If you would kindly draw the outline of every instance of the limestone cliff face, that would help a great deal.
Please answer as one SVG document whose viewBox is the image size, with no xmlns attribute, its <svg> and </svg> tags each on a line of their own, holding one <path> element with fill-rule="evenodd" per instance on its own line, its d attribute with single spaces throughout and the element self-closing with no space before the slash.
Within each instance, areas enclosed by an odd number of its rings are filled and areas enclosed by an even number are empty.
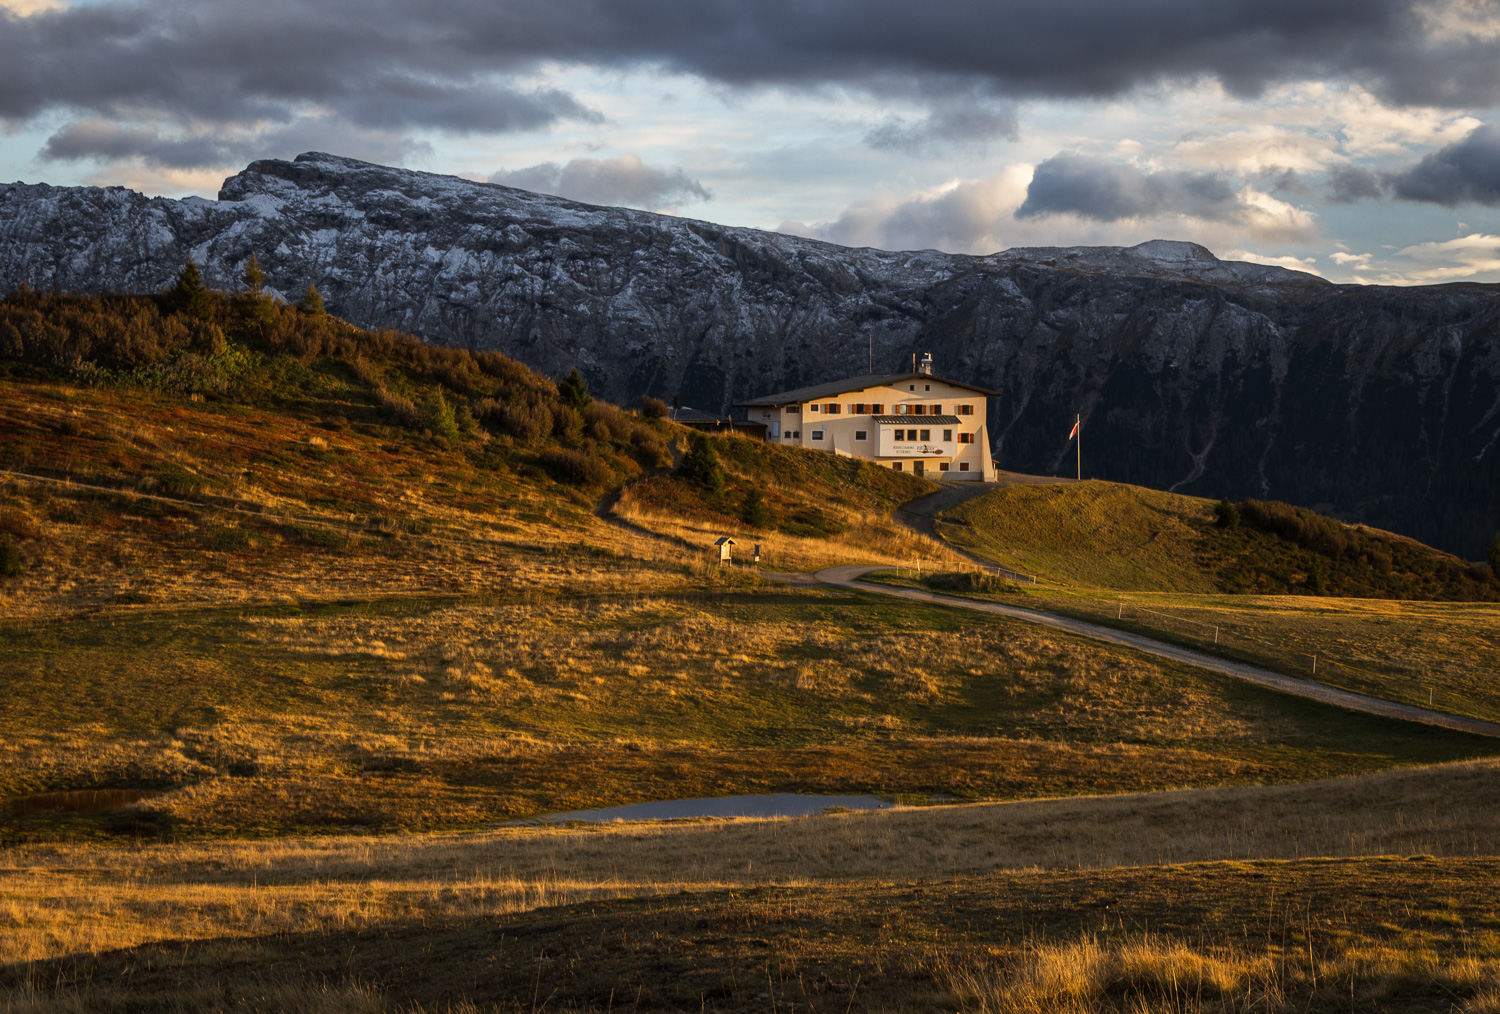
<svg viewBox="0 0 1500 1014">
<path fill-rule="evenodd" d="M 940 373 L 1000 390 L 991 413 L 994 452 L 1005 468 L 1046 473 L 1072 470 L 1067 434 L 1074 412 L 1083 413 L 1085 473 L 1211 496 L 1266 496 L 1322 507 L 1478 558 L 1500 521 L 1500 287 L 1480 285 L 1396 288 L 1337 286 L 1285 269 L 1222 261 L 1192 244 L 1155 242 L 1132 248 L 1019 249 L 988 257 L 856 250 L 788 236 L 620 209 L 599 208 L 513 189 L 311 154 L 291 162 L 259 161 L 225 182 L 218 201 L 152 199 L 120 189 L 0 185 L 0 290 L 20 285 L 79 292 L 148 291 L 166 285 L 189 257 L 197 260 L 211 283 L 229 287 L 248 255 L 257 253 L 275 288 L 291 298 L 317 283 L 331 311 L 359 324 L 409 329 L 435 342 L 501 350 L 556 377 L 577 364 L 600 396 L 629 404 L 644 394 L 677 395 L 700 409 L 723 409 L 737 399 L 866 371 L 898 369 L 915 353 L 932 351 Z"/>
</svg>

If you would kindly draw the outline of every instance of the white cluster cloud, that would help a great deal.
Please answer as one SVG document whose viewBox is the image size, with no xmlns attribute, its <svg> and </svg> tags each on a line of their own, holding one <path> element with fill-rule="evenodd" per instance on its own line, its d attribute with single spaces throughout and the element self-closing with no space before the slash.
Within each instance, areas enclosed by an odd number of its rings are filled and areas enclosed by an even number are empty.
<svg viewBox="0 0 1500 1014">
<path fill-rule="evenodd" d="M 599 205 L 632 207 L 655 211 L 673 211 L 683 203 L 711 200 L 711 194 L 701 183 L 688 177 L 681 168 L 664 169 L 646 165 L 638 155 L 625 154 L 613 160 L 574 159 L 565 164 L 550 162 L 514 170 L 501 170 L 489 176 L 488 181 Z"/>
<path fill-rule="evenodd" d="M 826 240 L 849 246 L 899 250 L 934 249 L 957 253 L 986 254 L 1008 246 L 1003 232 L 1024 200 L 1034 167 L 1019 163 L 985 179 L 954 180 L 938 188 L 899 196 L 885 195 L 854 203 L 833 221 L 821 223 L 782 222 L 778 231 Z"/>
</svg>

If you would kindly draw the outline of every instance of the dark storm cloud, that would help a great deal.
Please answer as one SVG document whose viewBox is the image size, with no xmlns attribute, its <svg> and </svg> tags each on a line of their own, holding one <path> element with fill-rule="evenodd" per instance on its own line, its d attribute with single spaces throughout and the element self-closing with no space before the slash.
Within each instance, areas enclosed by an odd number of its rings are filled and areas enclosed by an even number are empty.
<svg viewBox="0 0 1500 1014">
<path fill-rule="evenodd" d="M 1378 174 L 1360 166 L 1354 165 L 1340 165 L 1329 169 L 1325 197 L 1331 202 L 1345 204 L 1382 198 L 1386 192 L 1386 183 Z"/>
<path fill-rule="evenodd" d="M 260 157 L 288 157 L 312 149 L 333 149 L 350 156 L 375 162 L 396 162 L 427 147 L 388 133 L 354 128 L 340 122 L 315 118 L 299 120 L 291 125 L 237 137 L 214 133 L 190 132 L 163 135 L 156 127 L 127 127 L 99 119 L 70 123 L 50 136 L 41 153 L 44 158 L 55 160 L 94 159 L 104 161 L 138 160 L 152 167 L 170 169 L 201 169 L 240 165 Z"/>
<path fill-rule="evenodd" d="M 1037 165 L 1025 201 L 1016 212 L 1017 218 L 1032 218 L 1055 214 L 1072 214 L 1105 222 L 1167 214 L 1177 214 L 1214 221 L 1238 221 L 1245 211 L 1232 178 L 1220 172 L 1151 171 L 1129 164 L 1073 153 L 1062 153 Z"/>
<path fill-rule="evenodd" d="M 1463 139 L 1426 155 L 1415 165 L 1391 177 L 1390 182 L 1394 195 L 1403 200 L 1434 203 L 1449 206 L 1472 202 L 1491 206 L 1500 205 L 1500 125 L 1490 124 L 1478 127 Z"/>
<path fill-rule="evenodd" d="M 22 120 L 57 109 L 110 118 L 290 122 L 310 105 L 358 123 L 383 127 L 498 131 L 590 115 L 569 96 L 516 88 L 512 80 L 549 60 L 609 67 L 660 66 L 735 85 L 870 87 L 903 79 L 917 98 L 943 90 L 999 96 L 1113 96 L 1140 84 L 1207 76 L 1246 96 L 1280 80 L 1333 78 L 1360 82 L 1391 102 L 1475 106 L 1500 101 L 1500 60 L 1492 38 L 1427 32 L 1414 0 L 1013 0 L 933 0 L 921 4 L 891 0 L 709 0 L 442 0 L 418 5 L 402 0 L 134 0 L 105 0 L 23 18 L 0 13 L 0 116 Z M 900 143 L 900 128 L 882 136 Z"/>
<path fill-rule="evenodd" d="M 900 118 L 894 118 L 879 125 L 866 136 L 867 143 L 878 149 L 920 152 L 953 145 L 975 145 L 999 138 L 1015 139 L 1018 123 L 1015 108 L 1009 105 L 996 106 L 990 103 L 945 102 L 936 105 L 925 118 L 913 123 Z"/>
<path fill-rule="evenodd" d="M 594 204 L 655 209 L 669 208 L 688 201 L 710 199 L 711 195 L 699 182 L 690 178 L 680 169 L 666 170 L 646 165 L 636 156 L 627 155 L 615 160 L 575 159 L 564 165 L 545 163 L 521 169 L 498 172 L 489 177 L 490 182 L 546 193 Z"/>
</svg>

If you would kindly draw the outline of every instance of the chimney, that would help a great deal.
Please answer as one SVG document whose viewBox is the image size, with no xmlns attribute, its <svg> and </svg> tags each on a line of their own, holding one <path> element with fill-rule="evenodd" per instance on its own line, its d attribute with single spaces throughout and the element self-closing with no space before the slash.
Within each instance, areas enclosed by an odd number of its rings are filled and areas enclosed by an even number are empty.
<svg viewBox="0 0 1500 1014">
<path fill-rule="evenodd" d="M 920 372 L 925 375 L 931 375 L 933 362 L 931 353 L 924 353 L 920 366 Z"/>
</svg>

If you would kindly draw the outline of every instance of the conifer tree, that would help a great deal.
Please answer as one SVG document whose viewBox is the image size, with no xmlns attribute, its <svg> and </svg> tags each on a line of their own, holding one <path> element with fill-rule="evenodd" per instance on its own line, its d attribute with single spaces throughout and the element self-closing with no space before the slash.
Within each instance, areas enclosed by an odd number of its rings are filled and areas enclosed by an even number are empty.
<svg viewBox="0 0 1500 1014">
<path fill-rule="evenodd" d="M 297 310 L 304 314 L 312 316 L 323 316 L 327 314 L 321 295 L 314 284 L 310 284 L 302 297 L 296 305 Z"/>
<path fill-rule="evenodd" d="M 265 284 L 265 273 L 259 264 L 257 255 L 252 253 L 241 274 L 241 281 L 245 285 L 247 293 L 253 297 L 260 297 Z"/>
<path fill-rule="evenodd" d="M 8 534 L 0 542 L 0 577 L 12 577 L 19 576 L 23 571 L 23 565 L 18 551 Z"/>
<path fill-rule="evenodd" d="M 764 497 L 759 487 L 751 486 L 747 492 L 741 510 L 741 520 L 756 529 L 770 528 L 773 518 L 769 507 L 765 502 Z"/>
<path fill-rule="evenodd" d="M 201 320 L 207 320 L 212 316 L 213 304 L 213 297 L 203 280 L 195 261 L 189 260 L 167 294 L 167 302 L 170 312 Z"/>
<path fill-rule="evenodd" d="M 563 402 L 576 411 L 581 413 L 591 404 L 593 400 L 589 393 L 587 384 L 575 366 L 566 379 L 558 384 L 558 392 Z"/>
<path fill-rule="evenodd" d="M 716 452 L 707 437 L 700 433 L 693 436 L 689 451 L 684 456 L 678 468 L 678 474 L 707 493 L 717 496 L 723 493 L 725 485 L 725 476 Z"/>
</svg>

